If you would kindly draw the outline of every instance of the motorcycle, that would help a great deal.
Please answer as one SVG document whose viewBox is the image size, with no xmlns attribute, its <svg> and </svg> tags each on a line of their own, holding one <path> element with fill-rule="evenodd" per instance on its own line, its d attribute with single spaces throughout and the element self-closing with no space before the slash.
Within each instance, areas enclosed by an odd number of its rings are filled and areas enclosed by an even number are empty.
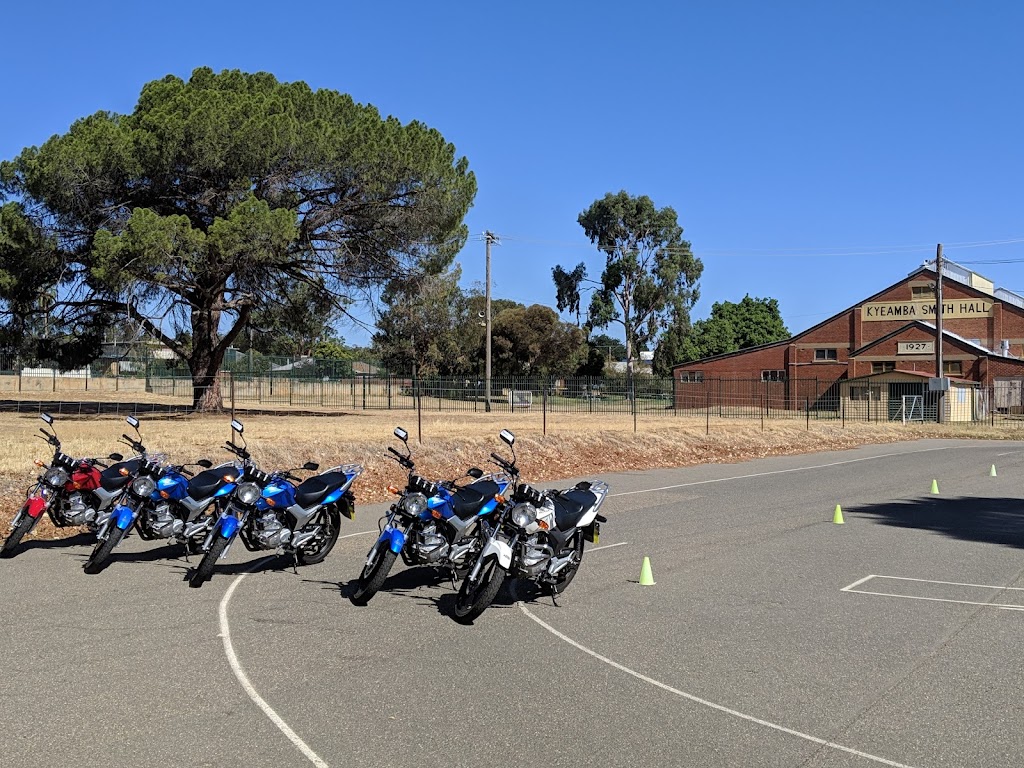
<svg viewBox="0 0 1024 768">
<path fill-rule="evenodd" d="M 36 435 L 54 449 L 53 457 L 48 464 L 40 459 L 35 462 L 43 471 L 26 493 L 26 500 L 12 522 L 12 529 L 0 550 L 0 556 L 11 557 L 21 541 L 38 523 L 45 511 L 56 527 L 87 526 L 95 531 L 98 517 L 106 512 L 137 471 L 141 460 L 134 458 L 124 462 L 122 454 L 112 453 L 106 458 L 117 463 L 109 467 L 97 458 L 75 459 L 63 452 L 53 424 L 53 416 L 43 412 L 40 417 L 50 429 L 40 428 L 43 436 Z"/>
<path fill-rule="evenodd" d="M 472 558 L 481 540 L 476 534 L 478 520 L 494 511 L 498 503 L 495 497 L 510 485 L 512 479 L 505 473 L 484 474 L 480 468 L 473 467 L 465 474 L 475 482 L 459 487 L 455 481 L 434 482 L 414 473 L 415 467 L 408 444 L 408 433 L 399 426 L 393 433 L 405 445 L 405 456 L 390 446 L 391 457 L 408 471 L 408 481 L 404 491 L 390 485 L 389 490 L 400 497 L 382 520 L 381 532 L 371 549 L 350 600 L 357 605 L 365 605 L 380 589 L 399 554 L 407 566 L 427 565 L 451 569 L 453 578 Z"/>
<path fill-rule="evenodd" d="M 514 435 L 506 430 L 500 434 L 514 454 L 511 462 L 493 453 L 491 458 L 516 479 L 511 499 L 503 502 L 489 520 L 483 523 L 484 542 L 459 591 L 454 608 L 454 619 L 461 623 L 470 623 L 480 616 L 492 602 L 507 575 L 533 581 L 547 591 L 553 599 L 570 585 L 582 563 L 585 542 L 598 543 L 600 524 L 607 520 L 598 512 L 608 493 L 607 483 L 584 481 L 567 490 L 541 490 L 519 481 L 519 472 L 515 465 Z"/>
<path fill-rule="evenodd" d="M 242 461 L 242 472 L 204 542 L 204 557 L 189 579 L 190 587 L 197 588 L 211 578 L 216 563 L 225 557 L 236 535 L 249 551 L 275 550 L 292 554 L 295 564 L 309 565 L 321 562 L 333 548 L 339 536 L 341 515 L 354 520 L 355 498 L 350 486 L 364 470 L 360 464 L 339 465 L 302 481 L 288 470 L 269 473 L 259 468 L 253 460 L 244 440 L 244 424 L 233 419 L 230 426 L 244 444 L 237 446 L 232 439 L 224 446 Z M 298 469 L 315 472 L 320 466 L 314 462 L 308 462 Z"/>
<path fill-rule="evenodd" d="M 136 438 L 123 433 L 120 440 L 139 454 L 139 464 L 134 477 L 124 488 L 116 506 L 98 517 L 97 541 L 83 567 L 87 574 L 97 574 L 105 568 L 113 551 L 128 533 L 150 501 L 150 496 L 155 490 L 157 481 L 164 471 L 167 461 L 166 454 L 150 454 L 142 441 L 138 419 L 129 416 L 128 423 L 135 430 Z"/>
</svg>

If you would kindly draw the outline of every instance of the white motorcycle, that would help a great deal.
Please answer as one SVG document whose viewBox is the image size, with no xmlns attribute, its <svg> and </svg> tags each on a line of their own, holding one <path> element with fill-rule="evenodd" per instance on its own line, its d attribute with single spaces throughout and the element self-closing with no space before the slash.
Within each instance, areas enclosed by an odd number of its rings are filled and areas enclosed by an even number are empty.
<svg viewBox="0 0 1024 768">
<path fill-rule="evenodd" d="M 607 520 L 598 513 L 609 491 L 607 483 L 584 481 L 567 490 L 541 490 L 519 482 L 519 471 L 515 464 L 514 435 L 504 429 L 500 436 L 514 452 L 510 462 L 492 453 L 492 459 L 514 478 L 515 486 L 510 500 L 503 500 L 489 520 L 484 521 L 481 528 L 485 541 L 461 586 L 454 609 L 454 618 L 461 623 L 471 623 L 484 612 L 494 599 L 507 575 L 536 582 L 554 598 L 569 586 L 582 564 L 585 542 L 598 543 L 600 524 Z"/>
</svg>

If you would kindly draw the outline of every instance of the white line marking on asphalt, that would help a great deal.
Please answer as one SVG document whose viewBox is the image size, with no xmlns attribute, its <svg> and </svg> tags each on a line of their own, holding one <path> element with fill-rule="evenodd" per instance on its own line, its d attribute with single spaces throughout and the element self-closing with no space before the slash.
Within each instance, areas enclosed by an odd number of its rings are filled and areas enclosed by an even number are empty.
<svg viewBox="0 0 1024 768">
<path fill-rule="evenodd" d="M 874 578 L 874 575 L 869 575 L 841 589 L 840 591 L 848 591 L 860 585 L 873 578 Z"/>
<path fill-rule="evenodd" d="M 890 453 L 811 466 L 771 471 L 738 476 L 733 476 L 702 481 L 698 481 L 642 490 L 609 494 L 609 498 L 675 489 L 693 486 L 761 477 L 780 474 L 820 469 L 843 465 L 912 454 L 949 450 L 966 446 L 948 446 L 936 448 Z"/>
<path fill-rule="evenodd" d="M 374 533 L 379 533 L 379 531 L 373 530 L 368 530 L 366 531 L 358 532 L 337 537 L 340 539 L 347 538 Z"/>
<path fill-rule="evenodd" d="M 523 603 L 518 603 L 521 610 L 531 619 L 549 632 L 570 645 L 608 665 L 651 685 L 695 703 L 718 711 L 828 748 L 837 750 L 894 768 L 913 768 L 908 765 L 880 757 L 773 723 L 706 700 L 680 690 L 654 679 L 616 662 L 586 647 L 552 627 L 529 611 Z"/>
<path fill-rule="evenodd" d="M 995 454 L 999 457 L 1006 456 L 1022 452 L 1019 450 L 1015 451 L 1013 451 L 1009 452 Z"/>
<path fill-rule="evenodd" d="M 590 549 L 589 551 L 593 552 L 614 547 L 622 546 L 628 544 L 628 542 L 620 542 L 618 543 L 601 546 Z"/>
<path fill-rule="evenodd" d="M 328 764 L 324 761 L 303 741 L 259 694 L 248 679 L 239 661 L 231 643 L 230 628 L 227 615 L 227 608 L 234 591 L 248 573 L 243 573 L 236 578 L 227 590 L 219 605 L 219 619 L 224 649 L 231 669 L 245 691 L 252 700 L 274 724 L 303 754 L 316 768 L 329 768 Z M 273 558 L 265 558 L 252 567 L 255 568 Z"/>
<path fill-rule="evenodd" d="M 852 594 L 859 594 L 926 601 L 950 603 L 977 606 L 991 607 L 1006 610 L 1024 611 L 1024 606 L 1019 605 L 959 600 L 921 596 L 905 595 L 858 590 L 846 590 Z"/>
<path fill-rule="evenodd" d="M 999 590 L 1005 590 L 1024 591 L 1024 588 L 1019 588 L 1004 586 L 954 582 L 905 577 L 901 577 L 881 575 L 876 575 L 868 578 L 874 578 L 917 582 L 935 584 L 971 587 Z"/>
</svg>

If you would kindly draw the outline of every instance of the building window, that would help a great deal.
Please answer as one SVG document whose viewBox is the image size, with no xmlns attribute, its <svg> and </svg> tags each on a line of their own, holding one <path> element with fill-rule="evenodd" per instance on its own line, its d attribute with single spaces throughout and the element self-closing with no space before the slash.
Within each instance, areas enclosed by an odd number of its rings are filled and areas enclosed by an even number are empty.
<svg viewBox="0 0 1024 768">
<path fill-rule="evenodd" d="M 786 370 L 762 370 L 761 377 L 761 381 L 786 381 Z"/>
<path fill-rule="evenodd" d="M 943 372 L 945 375 L 962 376 L 963 370 L 962 361 L 955 360 L 953 361 L 943 361 Z"/>
<path fill-rule="evenodd" d="M 916 285 L 911 287 L 913 300 L 921 300 L 930 299 L 935 297 L 935 289 L 934 285 Z"/>
<path fill-rule="evenodd" d="M 682 383 L 702 383 L 704 380 L 704 375 L 702 371 L 680 371 L 679 381 Z"/>
<path fill-rule="evenodd" d="M 881 387 L 877 386 L 850 386 L 850 401 L 866 401 L 873 400 L 877 401 L 881 399 Z"/>
<path fill-rule="evenodd" d="M 872 374 L 884 373 L 885 372 L 894 371 L 896 367 L 895 361 L 884 361 L 880 362 L 872 362 Z"/>
<path fill-rule="evenodd" d="M 814 354 L 814 361 L 833 361 L 838 359 L 836 348 L 826 348 L 824 349 L 815 349 Z"/>
</svg>

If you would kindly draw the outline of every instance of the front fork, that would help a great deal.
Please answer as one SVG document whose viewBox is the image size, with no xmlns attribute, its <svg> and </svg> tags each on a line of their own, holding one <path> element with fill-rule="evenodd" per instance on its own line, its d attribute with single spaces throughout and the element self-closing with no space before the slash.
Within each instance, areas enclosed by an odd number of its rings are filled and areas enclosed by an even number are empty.
<svg viewBox="0 0 1024 768">
<path fill-rule="evenodd" d="M 472 582 L 476 581 L 485 562 L 490 557 L 496 557 L 500 565 L 507 571 L 511 568 L 513 549 L 516 543 L 516 536 L 509 542 L 503 541 L 499 536 L 501 527 L 499 523 L 491 531 L 473 567 L 467 577 Z"/>
<path fill-rule="evenodd" d="M 137 502 L 133 505 L 124 503 L 116 505 L 100 526 L 97 532 L 97 540 L 105 540 L 109 534 L 110 526 L 113 525 L 127 532 L 137 520 L 141 507 L 141 502 Z"/>
<path fill-rule="evenodd" d="M 42 516 L 43 512 L 48 510 L 50 505 L 50 500 L 45 493 L 37 488 L 34 495 L 28 497 L 25 503 L 16 515 L 11 525 L 12 529 L 18 526 L 24 519 L 26 515 L 34 519 L 28 533 L 37 525 Z"/>
<path fill-rule="evenodd" d="M 368 554 L 365 566 L 369 566 L 374 560 L 381 547 L 386 546 L 396 554 L 400 554 L 405 546 L 406 538 L 405 532 L 395 525 L 395 520 L 397 516 L 397 512 L 391 511 L 388 516 L 386 524 Z"/>
</svg>

